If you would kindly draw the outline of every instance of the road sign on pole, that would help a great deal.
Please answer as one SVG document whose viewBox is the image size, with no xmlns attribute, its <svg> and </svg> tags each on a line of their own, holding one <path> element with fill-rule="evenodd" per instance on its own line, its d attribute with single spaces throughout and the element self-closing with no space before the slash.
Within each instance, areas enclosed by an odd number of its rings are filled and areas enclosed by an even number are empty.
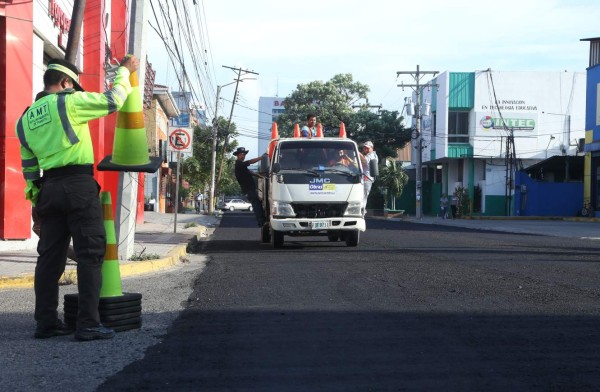
<svg viewBox="0 0 600 392">
<path fill-rule="evenodd" d="M 169 135 L 169 144 L 167 150 L 172 152 L 187 153 L 192 154 L 193 134 L 190 129 L 184 128 L 175 128 L 170 130 Z"/>
</svg>

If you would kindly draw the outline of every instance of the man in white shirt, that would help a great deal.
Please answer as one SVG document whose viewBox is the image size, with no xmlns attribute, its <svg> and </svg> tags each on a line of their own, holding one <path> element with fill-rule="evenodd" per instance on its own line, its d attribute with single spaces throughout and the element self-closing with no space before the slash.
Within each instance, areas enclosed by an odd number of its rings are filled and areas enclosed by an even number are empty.
<svg viewBox="0 0 600 392">
<path fill-rule="evenodd" d="M 371 176 L 370 169 L 370 161 L 374 160 L 378 162 L 378 157 L 374 150 L 374 146 L 371 141 L 367 141 L 362 145 L 363 151 L 360 157 L 363 168 L 364 174 L 364 189 L 363 210 L 366 214 L 366 208 L 368 196 L 371 190 L 372 185 L 375 178 Z"/>
</svg>

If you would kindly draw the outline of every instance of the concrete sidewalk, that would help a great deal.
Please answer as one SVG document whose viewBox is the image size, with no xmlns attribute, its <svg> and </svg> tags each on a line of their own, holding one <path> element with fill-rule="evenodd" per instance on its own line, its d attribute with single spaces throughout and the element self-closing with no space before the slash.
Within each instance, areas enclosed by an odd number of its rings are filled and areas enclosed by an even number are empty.
<svg viewBox="0 0 600 392">
<path fill-rule="evenodd" d="M 174 214 L 164 214 L 146 211 L 144 215 L 144 223 L 136 225 L 133 258 L 137 260 L 120 260 L 121 277 L 123 277 L 162 270 L 178 264 L 183 256 L 186 256 L 187 245 L 209 235 L 219 223 L 220 219 L 214 216 L 190 213 L 177 215 L 177 229 L 174 233 Z M 37 257 L 35 245 L 36 241 L 30 241 L 31 245 L 26 249 L 0 251 L 0 289 L 33 287 L 33 278 Z M 63 284 L 76 283 L 76 263 L 69 260 L 62 280 Z"/>
<path fill-rule="evenodd" d="M 424 217 L 420 219 L 413 217 L 404 217 L 402 218 L 391 218 L 387 220 L 399 220 L 408 221 L 421 224 L 431 224 L 460 227 L 473 229 L 539 235 L 596 240 L 600 240 L 600 219 L 594 218 L 567 218 L 545 217 L 476 217 L 464 219 L 442 219 L 438 217 Z"/>
</svg>

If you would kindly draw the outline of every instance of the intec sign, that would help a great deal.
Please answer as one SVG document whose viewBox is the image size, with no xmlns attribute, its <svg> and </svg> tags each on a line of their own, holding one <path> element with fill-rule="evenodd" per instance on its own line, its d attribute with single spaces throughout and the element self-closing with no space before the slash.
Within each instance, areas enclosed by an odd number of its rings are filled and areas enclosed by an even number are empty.
<svg viewBox="0 0 600 392">
<path fill-rule="evenodd" d="M 531 119 L 523 118 L 496 118 L 489 116 L 481 117 L 480 124 L 485 130 L 496 129 L 503 129 L 507 128 L 515 130 L 530 131 L 535 129 L 535 120 Z"/>
</svg>

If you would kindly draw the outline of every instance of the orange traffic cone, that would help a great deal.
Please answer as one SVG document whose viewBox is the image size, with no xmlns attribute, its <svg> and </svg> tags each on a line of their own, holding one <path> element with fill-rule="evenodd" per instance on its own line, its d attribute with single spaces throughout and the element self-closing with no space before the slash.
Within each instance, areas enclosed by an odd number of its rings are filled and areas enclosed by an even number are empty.
<svg viewBox="0 0 600 392">
<path fill-rule="evenodd" d="M 347 136 L 345 128 L 345 124 L 342 122 L 341 121 L 340 126 L 339 137 L 342 138 L 346 138 Z"/>
<path fill-rule="evenodd" d="M 124 104 L 117 114 L 117 123 L 114 140 L 113 149 L 113 154 L 106 157 L 98 164 L 98 170 L 105 171 L 144 172 L 153 173 L 157 171 L 162 162 L 161 157 L 148 157 L 148 147 L 144 120 L 142 103 L 137 72 L 130 73 L 130 83 L 132 87 L 132 91 L 127 98 Z"/>
<path fill-rule="evenodd" d="M 103 217 L 106 236 L 106 248 L 104 260 L 102 267 L 102 285 L 100 293 L 100 297 L 113 297 L 122 295 L 120 271 L 118 256 L 118 249 L 116 241 L 115 226 L 112 207 L 111 196 L 110 192 L 101 192 L 101 198 Z"/>
<path fill-rule="evenodd" d="M 294 126 L 294 131 L 293 136 L 294 138 L 298 138 L 301 137 L 300 128 L 298 123 L 297 122 Z"/>
<path fill-rule="evenodd" d="M 269 158 L 271 158 L 273 154 L 276 142 L 276 139 L 279 139 L 278 129 L 276 121 L 272 123 L 271 136 L 271 141 L 269 144 L 268 150 L 268 154 Z"/>
<path fill-rule="evenodd" d="M 323 130 L 322 125 L 323 124 L 319 123 L 317 125 L 316 137 L 322 138 L 323 136 Z"/>
</svg>

